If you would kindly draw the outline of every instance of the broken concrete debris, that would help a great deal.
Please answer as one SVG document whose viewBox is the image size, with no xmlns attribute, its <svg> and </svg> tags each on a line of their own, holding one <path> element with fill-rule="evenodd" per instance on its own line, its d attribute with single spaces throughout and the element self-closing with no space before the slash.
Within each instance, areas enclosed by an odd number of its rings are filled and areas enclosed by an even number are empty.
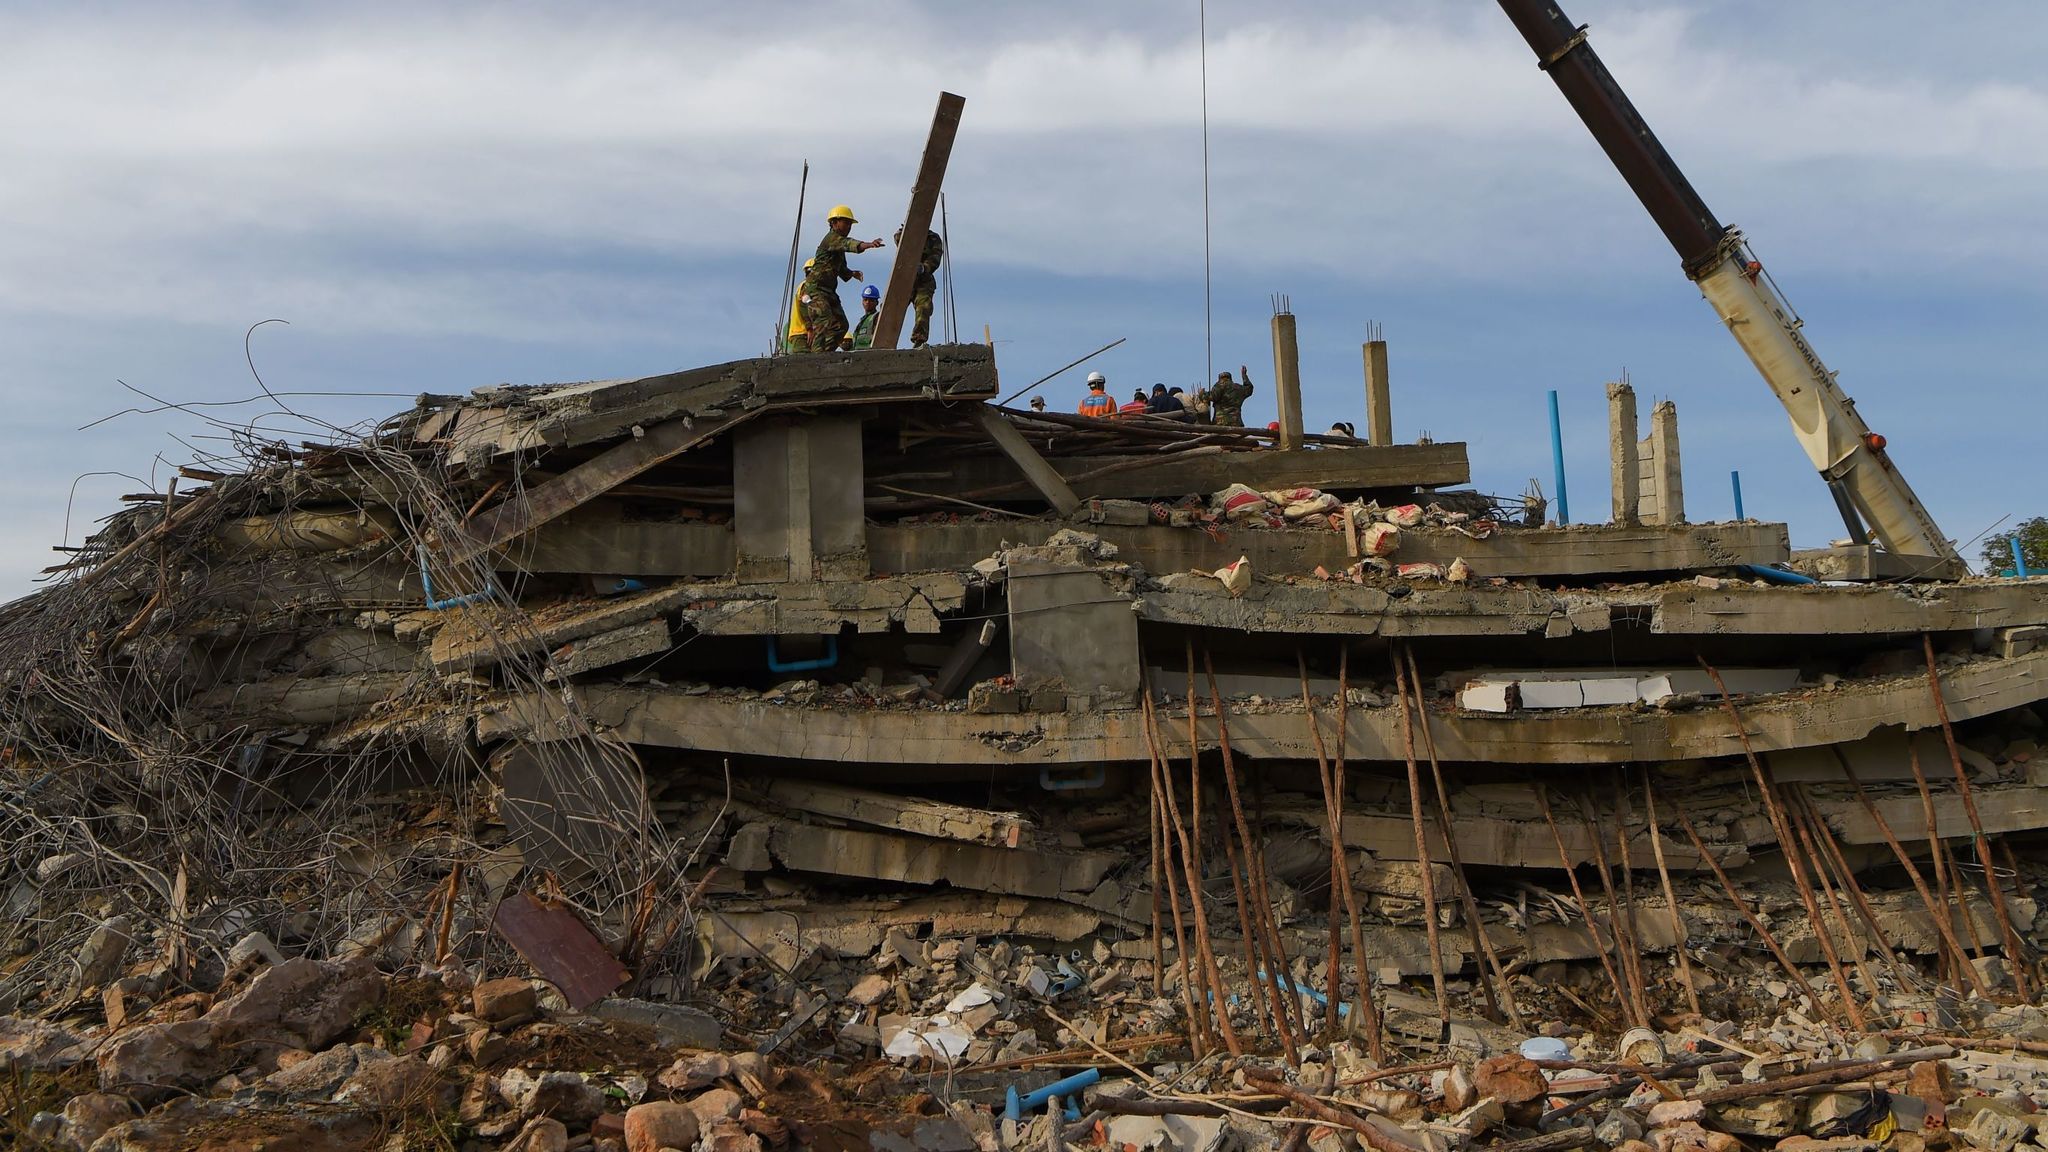
<svg viewBox="0 0 2048 1152">
<path fill-rule="evenodd" d="M 429 396 L 358 442 L 269 445 L 113 516 L 42 592 L 0 609 L 0 1060 L 25 1087 L 0 1136 L 70 1148 L 184 1147 L 237 1131 L 315 1147 L 761 1149 L 1098 1147 L 1687 1152 L 2048 1148 L 2031 1120 L 2048 1054 L 2039 996 L 2043 872 L 2026 845 L 2048 822 L 2042 740 L 2048 584 L 1982 580 L 1783 586 L 1754 572 L 1791 559 L 1782 524 L 1692 524 L 1617 490 L 1618 525 L 1528 526 L 1517 503 L 1469 493 L 1463 445 L 1277 447 L 1266 432 L 999 410 L 992 352 L 956 346 L 736 362 L 646 379 Z"/>
</svg>

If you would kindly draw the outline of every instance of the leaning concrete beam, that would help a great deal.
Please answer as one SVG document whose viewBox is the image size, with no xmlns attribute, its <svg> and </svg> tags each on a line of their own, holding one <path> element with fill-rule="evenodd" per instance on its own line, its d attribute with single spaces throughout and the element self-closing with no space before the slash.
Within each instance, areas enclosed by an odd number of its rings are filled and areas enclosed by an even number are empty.
<svg viewBox="0 0 2048 1152">
<path fill-rule="evenodd" d="M 1024 438 L 1007 418 L 986 404 L 975 406 L 973 413 L 977 425 L 986 436 L 1061 516 L 1069 516 L 1079 507 L 1080 499 L 1065 480 Z"/>
</svg>

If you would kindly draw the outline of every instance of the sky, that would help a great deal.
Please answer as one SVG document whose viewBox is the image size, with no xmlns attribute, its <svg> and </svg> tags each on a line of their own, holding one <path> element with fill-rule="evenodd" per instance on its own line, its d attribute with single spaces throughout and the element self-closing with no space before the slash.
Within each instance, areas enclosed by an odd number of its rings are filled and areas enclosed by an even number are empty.
<svg viewBox="0 0 2048 1152">
<path fill-rule="evenodd" d="M 1047 386 L 1055 406 L 1072 407 L 1088 367 L 1121 388 L 1195 384 L 1225 366 L 1271 382 L 1270 301 L 1284 293 L 1298 316 L 1308 425 L 1364 420 L 1360 341 L 1376 321 L 1391 345 L 1396 438 L 1467 442 L 1475 487 L 1503 495 L 1552 484 L 1545 397 L 1558 390 L 1573 519 L 1607 516 L 1605 382 L 1626 371 L 1643 407 L 1677 402 L 1690 519 L 1731 518 L 1730 471 L 1740 471 L 1748 515 L 1789 523 L 1795 546 L 1823 546 L 1843 530 L 1779 407 L 1497 6 L 1480 0 L 1209 0 L 1206 13 L 1209 245 L 1204 245 L 1203 43 L 1196 0 L 1016 3 L 873 0 L 844 11 L 788 4 L 350 5 L 11 0 L 0 12 L 0 392 L 10 497 L 0 504 L 0 598 L 18 595 L 129 492 L 163 489 L 178 462 L 235 450 L 239 425 L 293 443 L 369 426 L 426 391 L 647 375 L 766 351 L 808 161 L 802 243 L 814 246 L 830 204 L 853 204 L 866 238 L 899 222 L 939 90 L 967 98 L 945 188 L 959 333 L 993 338 L 1004 382 L 1016 387 L 1119 337 L 1126 343 Z M 1826 359 L 1943 529 L 1962 546 L 1997 523 L 2048 513 L 2048 472 L 2038 464 L 2048 346 L 2048 77 L 2033 58 L 2048 29 L 2039 0 L 1989 0 L 1940 12 L 1891 0 L 1572 0 L 1602 57 L 1719 218 L 1744 229 Z M 257 403 L 250 360 L 280 404 Z M 887 251 L 853 261 L 880 279 Z M 1273 418 L 1267 386 L 1246 416 Z"/>
</svg>

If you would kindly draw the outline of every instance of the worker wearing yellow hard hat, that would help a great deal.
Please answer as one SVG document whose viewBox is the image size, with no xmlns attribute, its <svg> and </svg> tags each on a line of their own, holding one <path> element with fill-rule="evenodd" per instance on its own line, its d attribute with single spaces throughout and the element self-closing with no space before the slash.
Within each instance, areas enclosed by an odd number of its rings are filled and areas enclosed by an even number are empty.
<svg viewBox="0 0 2048 1152">
<path fill-rule="evenodd" d="M 837 292 L 839 282 L 863 278 L 862 273 L 848 268 L 846 256 L 884 246 L 883 240 L 859 241 L 851 238 L 851 226 L 858 221 L 849 205 L 841 204 L 833 207 L 828 214 L 828 232 L 818 246 L 797 297 L 811 352 L 823 352 L 837 350 L 848 331 L 848 322 Z"/>
<path fill-rule="evenodd" d="M 803 317 L 802 298 L 802 287 L 791 299 L 791 310 L 782 351 L 787 352 L 801 352 L 810 350 L 808 330 Z M 806 260 L 804 266 L 807 275 L 815 261 Z"/>
</svg>

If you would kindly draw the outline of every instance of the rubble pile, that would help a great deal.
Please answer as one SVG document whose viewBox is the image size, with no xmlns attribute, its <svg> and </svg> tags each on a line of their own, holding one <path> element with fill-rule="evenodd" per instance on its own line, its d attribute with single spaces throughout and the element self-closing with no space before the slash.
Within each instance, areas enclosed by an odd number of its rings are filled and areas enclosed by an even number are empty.
<svg viewBox="0 0 2048 1152">
<path fill-rule="evenodd" d="M 700 1028 L 687 1010 L 627 998 L 578 1012 L 553 985 L 528 978 L 483 978 L 461 961 L 388 975 L 367 960 L 276 959 L 270 942 L 252 937 L 248 963 L 210 992 L 179 991 L 153 974 L 110 985 L 103 1009 L 0 1019 L 0 1058 L 12 1071 L 1 1131 L 17 1146 L 74 1149 L 256 1148 L 689 1149 L 753 1152 L 799 1147 L 966 1151 L 1054 1146 L 1165 1149 L 1361 1146 L 1391 1152 L 1482 1147 L 1535 1150 L 1965 1148 L 2001 1152 L 2039 1144 L 2037 1102 L 2048 1081 L 2048 1012 L 1943 990 L 1880 997 L 1883 1012 L 1909 1026 L 1853 1033 L 1828 1024 L 1826 1008 L 1730 949 L 1720 971 L 1760 1007 L 1747 1024 L 1674 1009 L 1619 1034 L 1546 1009 L 1589 983 L 1559 971 L 1518 974 L 1527 1034 L 1472 1016 L 1469 989 L 1445 1018 L 1420 996 L 1380 989 L 1387 1024 L 1378 1055 L 1345 1019 L 1328 1028 L 1317 997 L 1294 997 L 1265 1021 L 1304 1030 L 1288 1060 L 1246 995 L 1229 1011 L 1245 1053 L 1192 1054 L 1172 990 L 1102 940 L 1071 958 L 969 937 L 915 939 L 895 931 L 874 957 L 819 964 L 797 985 L 763 989 L 759 1044 L 739 1027 Z"/>
<path fill-rule="evenodd" d="M 1543 527 L 1468 492 L 1463 445 L 1273 447 L 1261 432 L 1006 412 L 984 347 L 743 361 L 644 379 L 431 396 L 366 435 L 315 446 L 258 441 L 130 501 L 32 596 L 0 609 L 0 1139 L 59 1147 L 915 1149 L 1119 1148 L 1624 1149 L 2015 1147 L 2031 1141 L 2044 915 L 2028 838 L 2048 825 L 2048 781 L 2037 767 L 2048 688 L 2048 581 L 1801 584 L 1781 525 L 1665 522 Z"/>
</svg>

